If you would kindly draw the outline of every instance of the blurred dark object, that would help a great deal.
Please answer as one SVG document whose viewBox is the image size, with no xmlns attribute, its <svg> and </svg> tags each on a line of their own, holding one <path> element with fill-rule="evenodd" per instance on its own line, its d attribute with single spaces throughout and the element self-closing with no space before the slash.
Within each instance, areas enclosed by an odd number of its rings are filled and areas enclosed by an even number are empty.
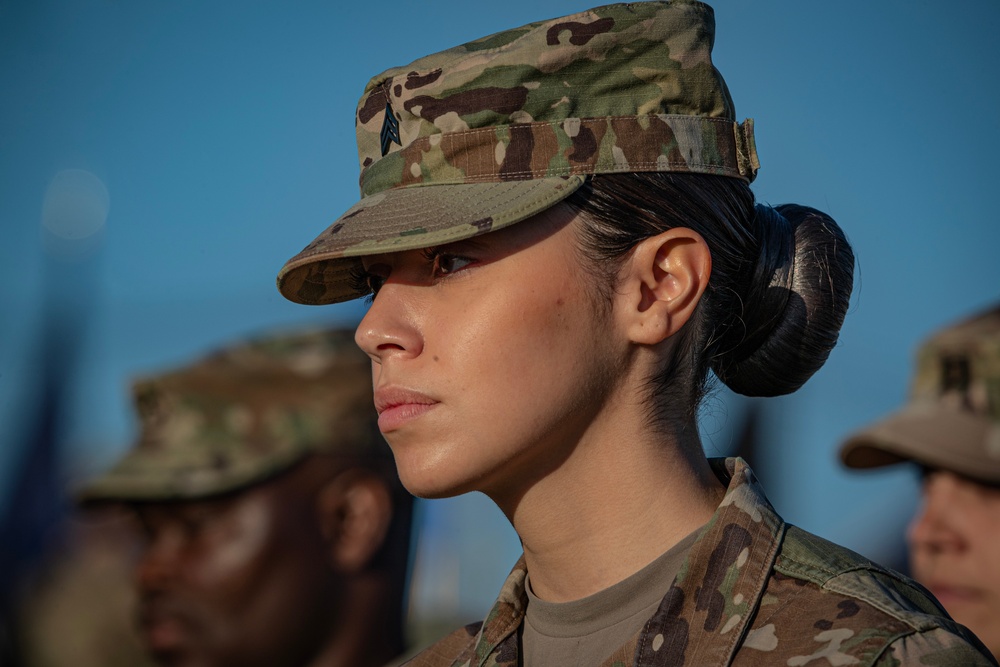
<svg viewBox="0 0 1000 667">
<path fill-rule="evenodd" d="M 27 665 L 19 639 L 21 629 L 17 613 L 18 600 L 25 586 L 63 529 L 69 506 L 61 453 L 66 410 L 84 337 L 96 300 L 100 242 L 103 238 L 103 216 L 97 225 L 94 217 L 106 215 L 106 205 L 101 212 L 88 204 L 73 208 L 72 202 L 86 199 L 66 194 L 57 176 L 47 193 L 43 209 L 42 231 L 46 253 L 44 267 L 44 292 L 37 348 L 31 352 L 36 360 L 37 374 L 25 384 L 25 406 L 19 440 L 12 443 L 17 452 L 13 458 L 17 467 L 6 503 L 0 509 L 0 533 L 3 545 L 0 549 L 0 665 L 14 667 Z"/>
</svg>

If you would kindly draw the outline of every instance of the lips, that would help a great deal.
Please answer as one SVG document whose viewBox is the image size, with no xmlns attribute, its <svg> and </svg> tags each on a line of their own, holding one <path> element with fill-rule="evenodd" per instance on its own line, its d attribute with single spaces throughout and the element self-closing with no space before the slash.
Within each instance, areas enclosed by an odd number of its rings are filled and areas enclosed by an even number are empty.
<svg viewBox="0 0 1000 667">
<path fill-rule="evenodd" d="M 432 410 L 438 405 L 439 401 L 419 392 L 410 389 L 394 386 L 387 386 L 376 389 L 375 394 L 375 406 L 379 416 L 378 421 L 380 431 L 384 434 L 394 431 Z"/>
<path fill-rule="evenodd" d="M 145 643 L 150 651 L 156 653 L 169 652 L 177 649 L 185 643 L 188 637 L 188 626 L 182 617 L 178 615 L 165 610 L 159 605 L 141 605 L 139 612 L 139 626 Z"/>
</svg>

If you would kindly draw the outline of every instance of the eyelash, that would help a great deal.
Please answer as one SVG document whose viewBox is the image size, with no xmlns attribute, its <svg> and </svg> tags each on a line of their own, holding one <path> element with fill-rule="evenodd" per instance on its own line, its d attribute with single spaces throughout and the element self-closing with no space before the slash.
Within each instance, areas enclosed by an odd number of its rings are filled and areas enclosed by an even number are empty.
<svg viewBox="0 0 1000 667">
<path fill-rule="evenodd" d="M 348 277 L 348 283 L 353 291 L 364 294 L 364 300 L 368 305 L 372 302 L 381 284 L 373 286 L 372 282 L 379 278 L 366 270 L 360 261 L 350 267 Z"/>
<path fill-rule="evenodd" d="M 474 262 L 471 258 L 443 251 L 433 247 L 422 250 L 422 256 L 432 267 L 432 272 L 435 278 L 445 277 L 451 275 L 465 266 Z M 356 292 L 366 294 L 365 299 L 367 303 L 371 303 L 384 282 L 384 278 L 366 271 L 362 263 L 358 262 L 350 267 L 348 275 L 348 281 L 351 288 Z M 463 260 L 467 263 L 456 270 L 442 271 L 442 259 L 447 260 Z"/>
</svg>

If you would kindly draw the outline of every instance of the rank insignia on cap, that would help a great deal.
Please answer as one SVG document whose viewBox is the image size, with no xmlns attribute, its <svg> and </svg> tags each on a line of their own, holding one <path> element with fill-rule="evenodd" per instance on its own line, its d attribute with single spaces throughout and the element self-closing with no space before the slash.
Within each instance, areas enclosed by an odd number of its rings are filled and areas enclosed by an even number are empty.
<svg viewBox="0 0 1000 667">
<path fill-rule="evenodd" d="M 943 393 L 954 391 L 964 393 L 969 390 L 971 376 L 969 359 L 964 356 L 950 355 L 952 356 L 944 356 L 941 360 L 942 372 L 941 388 Z"/>
<path fill-rule="evenodd" d="M 383 124 L 380 133 L 382 156 L 385 156 L 389 151 L 391 143 L 395 143 L 401 146 L 401 141 L 399 131 L 399 123 L 394 114 L 389 103 L 387 101 Z"/>
</svg>

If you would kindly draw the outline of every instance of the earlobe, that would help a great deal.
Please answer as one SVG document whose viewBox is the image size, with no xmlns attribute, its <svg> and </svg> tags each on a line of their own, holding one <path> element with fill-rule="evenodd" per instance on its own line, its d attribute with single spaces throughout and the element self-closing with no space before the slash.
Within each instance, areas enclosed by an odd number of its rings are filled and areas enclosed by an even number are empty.
<svg viewBox="0 0 1000 667">
<path fill-rule="evenodd" d="M 691 317 L 707 286 L 711 273 L 711 256 L 708 246 L 701 235 L 689 228 L 674 228 L 640 242 L 635 248 L 622 280 L 621 298 L 630 339 L 637 343 L 655 345 L 675 334 Z"/>
<path fill-rule="evenodd" d="M 331 565 L 338 571 L 345 573 L 355 573 L 364 569 L 378 552 L 385 540 L 392 517 L 392 502 L 390 492 L 383 481 L 375 474 L 362 470 L 349 470 L 339 475 L 324 486 L 317 495 L 317 507 L 323 535 L 327 542 Z"/>
</svg>

